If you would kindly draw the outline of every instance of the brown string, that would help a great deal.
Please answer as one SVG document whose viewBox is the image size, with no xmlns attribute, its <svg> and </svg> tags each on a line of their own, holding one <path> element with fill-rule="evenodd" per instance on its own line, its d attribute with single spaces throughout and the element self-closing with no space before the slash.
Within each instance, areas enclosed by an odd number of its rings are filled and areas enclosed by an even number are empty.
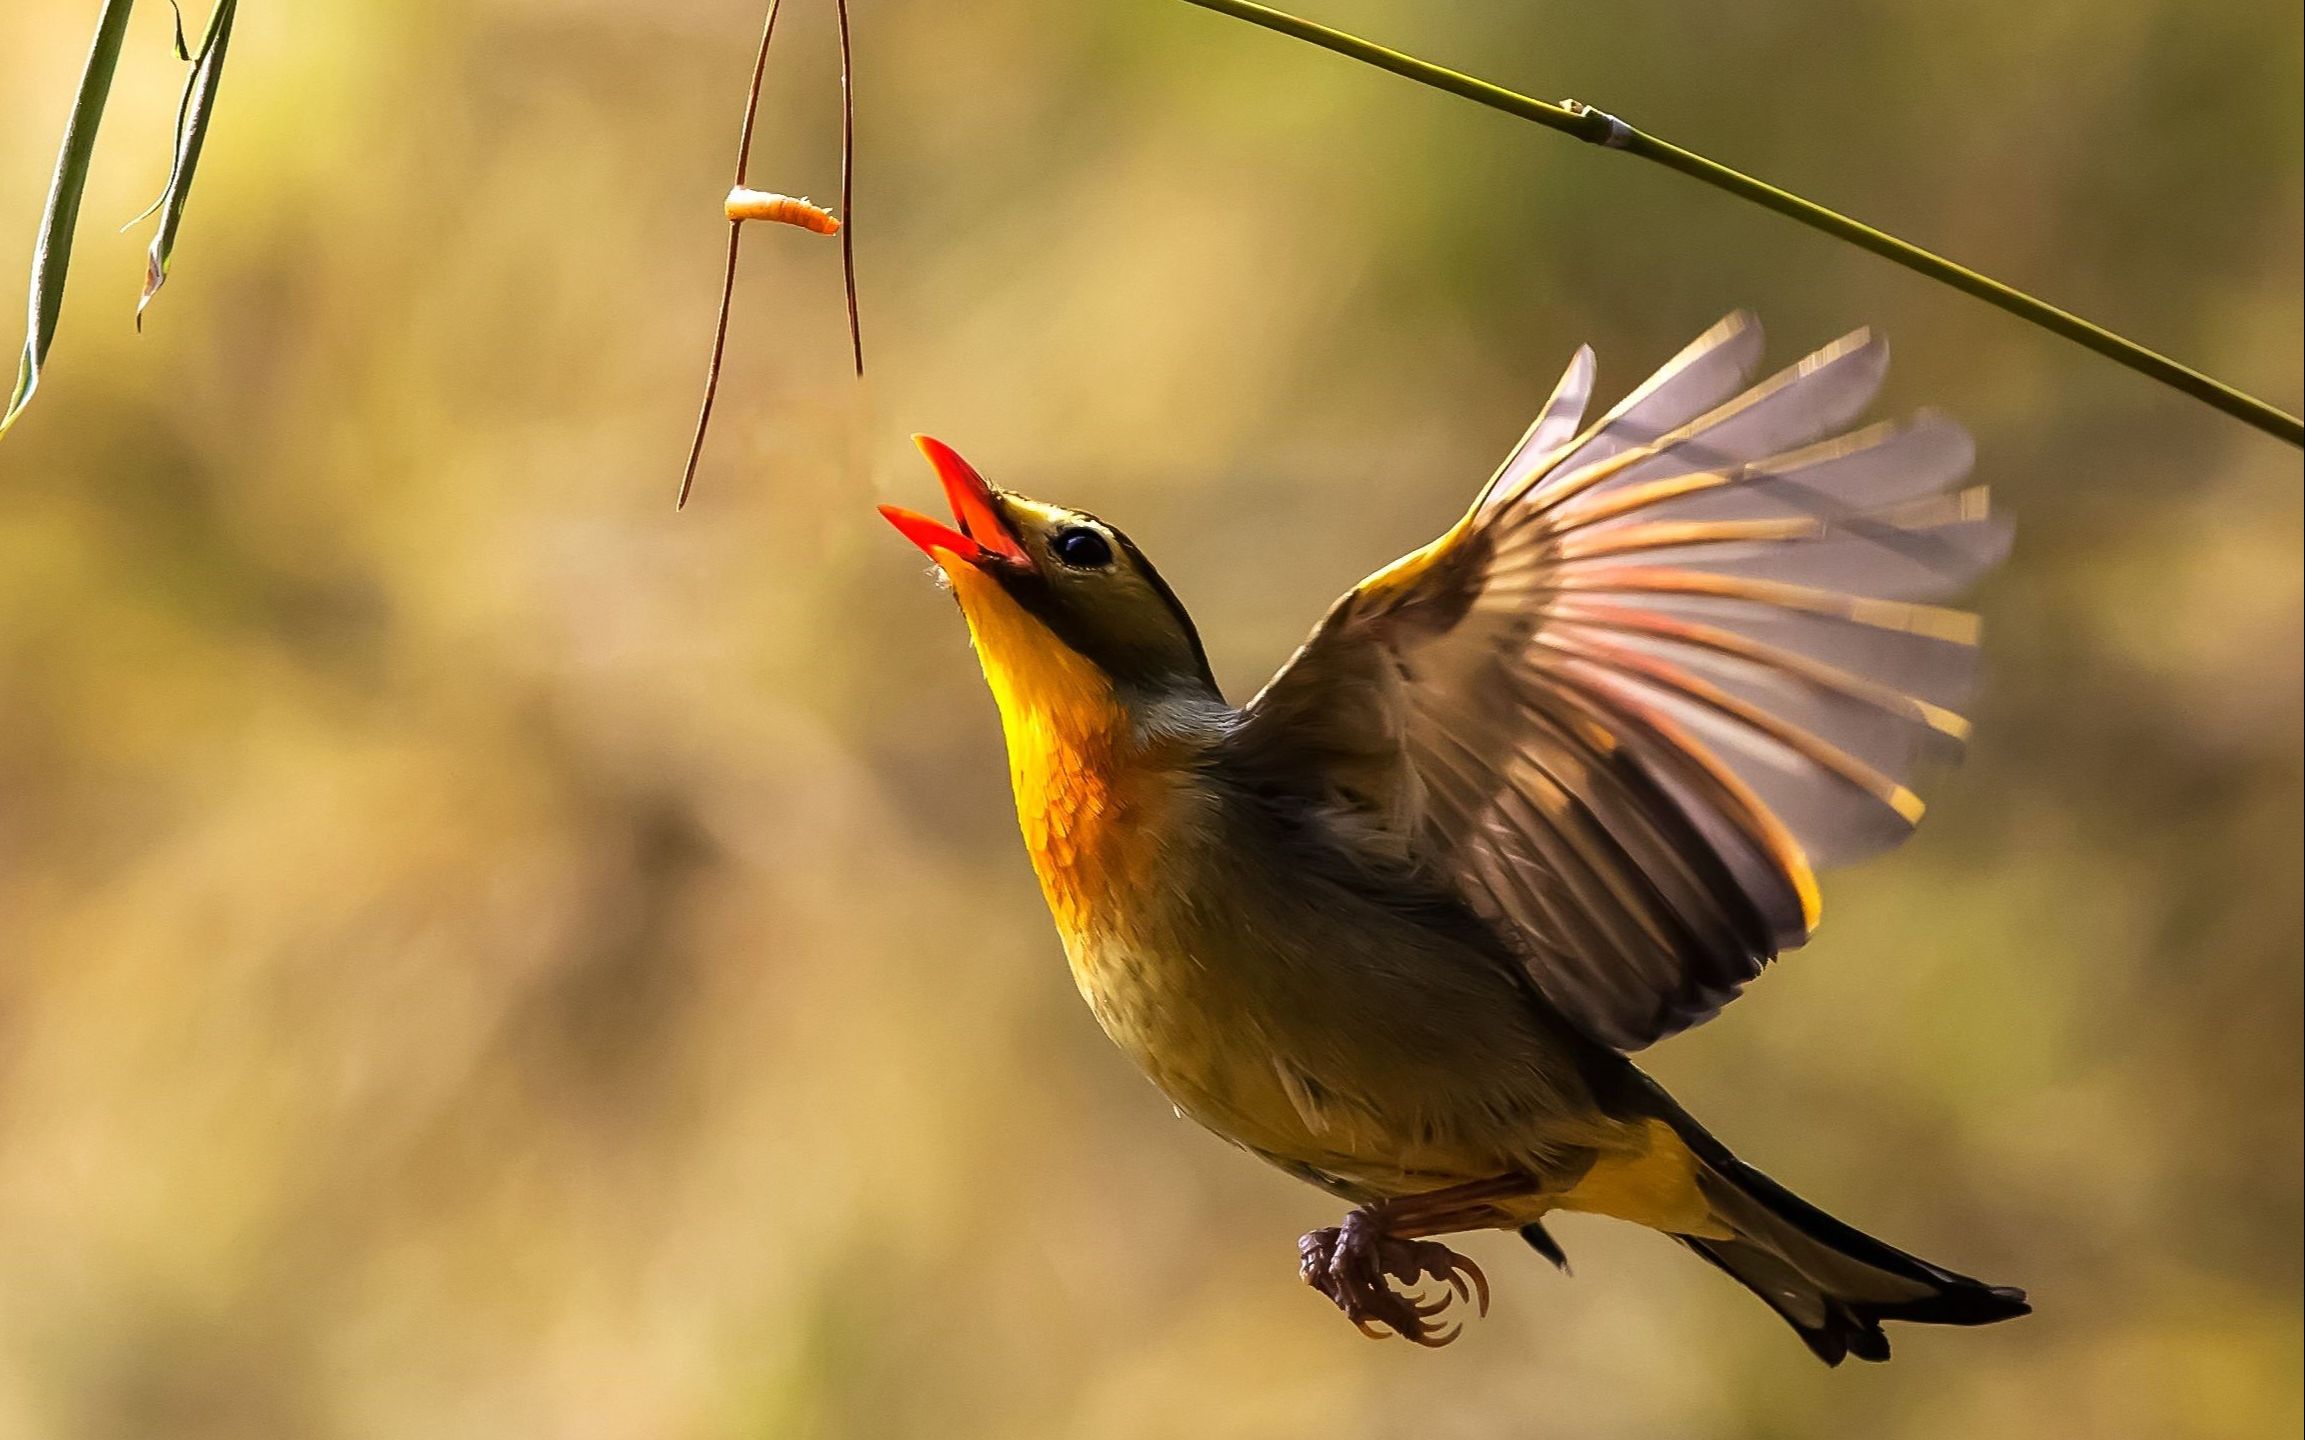
<svg viewBox="0 0 2305 1440">
<path fill-rule="evenodd" d="M 716 397 L 728 331 L 743 222 L 731 220 L 723 281 L 703 396 L 675 507 L 684 508 L 690 495 Z M 749 88 L 747 105 L 740 133 L 732 188 L 742 187 L 746 181 L 750 151 L 769 50 L 782 0 L 770 0 Z"/>
<path fill-rule="evenodd" d="M 855 268 L 854 243 L 851 221 L 853 205 L 854 103 L 852 83 L 850 25 L 847 0 L 835 0 L 838 23 L 843 112 L 840 187 L 840 210 L 844 283 L 855 374 L 861 379 L 864 370 Z"/>
</svg>

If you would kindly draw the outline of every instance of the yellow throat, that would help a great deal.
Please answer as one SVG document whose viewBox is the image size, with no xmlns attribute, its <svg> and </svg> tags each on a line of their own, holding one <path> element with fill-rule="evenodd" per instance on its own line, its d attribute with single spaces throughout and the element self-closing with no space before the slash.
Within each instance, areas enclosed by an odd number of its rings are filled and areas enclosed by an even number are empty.
<svg viewBox="0 0 2305 1440">
<path fill-rule="evenodd" d="M 1063 643 L 991 578 L 965 560 L 940 558 L 967 619 L 984 674 L 1001 713 L 1020 828 L 1053 915 L 1078 965 L 1085 941 L 1100 924 L 1123 912 L 1128 887 L 1146 882 L 1153 854 L 1148 823 L 1161 808 L 1169 787 L 1103 671 Z"/>
</svg>

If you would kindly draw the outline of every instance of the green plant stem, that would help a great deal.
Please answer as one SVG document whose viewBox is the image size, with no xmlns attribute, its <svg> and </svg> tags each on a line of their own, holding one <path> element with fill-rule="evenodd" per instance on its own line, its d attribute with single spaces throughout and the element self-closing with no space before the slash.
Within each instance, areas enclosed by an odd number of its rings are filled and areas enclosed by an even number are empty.
<svg viewBox="0 0 2305 1440">
<path fill-rule="evenodd" d="M 32 398 L 55 333 L 68 274 L 72 244 L 95 141 L 123 43 L 133 0 L 105 0 L 62 144 L 37 237 L 29 293 L 27 331 L 14 388 L 0 417 L 0 435 L 5 435 Z"/>
<path fill-rule="evenodd" d="M 179 107 L 174 155 L 166 185 L 157 206 L 161 220 L 148 252 L 146 280 L 135 311 L 135 325 L 140 332 L 144 313 L 167 278 L 186 203 L 202 155 L 236 15 L 236 0 L 216 0 L 200 49 L 188 57 L 193 63 Z"/>
<path fill-rule="evenodd" d="M 1553 103 L 1538 100 L 1249 0 L 1185 0 L 1191 4 L 1237 18 L 1610 149 L 1621 150 L 1665 166 L 1853 244 L 1962 291 L 2079 344 L 2294 445 L 2305 446 L 2305 423 L 2272 405 L 2049 303 L 1884 232 L 1639 130 L 1616 117 L 1576 101 Z"/>
</svg>

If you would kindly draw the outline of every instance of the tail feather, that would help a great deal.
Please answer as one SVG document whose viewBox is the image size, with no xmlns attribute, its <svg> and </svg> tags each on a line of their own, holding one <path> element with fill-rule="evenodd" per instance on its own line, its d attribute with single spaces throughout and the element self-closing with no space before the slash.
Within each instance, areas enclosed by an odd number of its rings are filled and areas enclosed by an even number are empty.
<svg viewBox="0 0 2305 1440">
<path fill-rule="evenodd" d="M 1786 1320 L 1823 1362 L 1835 1366 L 1848 1356 L 1875 1362 L 1889 1359 L 1891 1345 L 1881 1327 L 1884 1320 L 1967 1326 L 1990 1324 L 2031 1312 L 2023 1289 L 1990 1285 L 1921 1260 L 1837 1220 L 1738 1159 L 1691 1122 L 1676 1124 L 1704 1167 L 1698 1183 L 1716 1217 L 1735 1233 L 1730 1238 L 1676 1235 L 1690 1249 L 1746 1286 Z"/>
</svg>

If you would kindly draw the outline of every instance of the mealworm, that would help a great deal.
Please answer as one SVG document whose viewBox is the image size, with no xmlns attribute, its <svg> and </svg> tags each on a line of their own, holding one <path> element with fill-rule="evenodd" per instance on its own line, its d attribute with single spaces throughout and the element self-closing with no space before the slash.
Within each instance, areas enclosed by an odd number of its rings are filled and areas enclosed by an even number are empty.
<svg viewBox="0 0 2305 1440">
<path fill-rule="evenodd" d="M 727 219 L 737 222 L 759 220 L 793 225 L 820 234 L 835 234 L 842 228 L 839 218 L 829 211 L 800 198 L 738 186 L 730 191 L 723 208 Z"/>
</svg>

